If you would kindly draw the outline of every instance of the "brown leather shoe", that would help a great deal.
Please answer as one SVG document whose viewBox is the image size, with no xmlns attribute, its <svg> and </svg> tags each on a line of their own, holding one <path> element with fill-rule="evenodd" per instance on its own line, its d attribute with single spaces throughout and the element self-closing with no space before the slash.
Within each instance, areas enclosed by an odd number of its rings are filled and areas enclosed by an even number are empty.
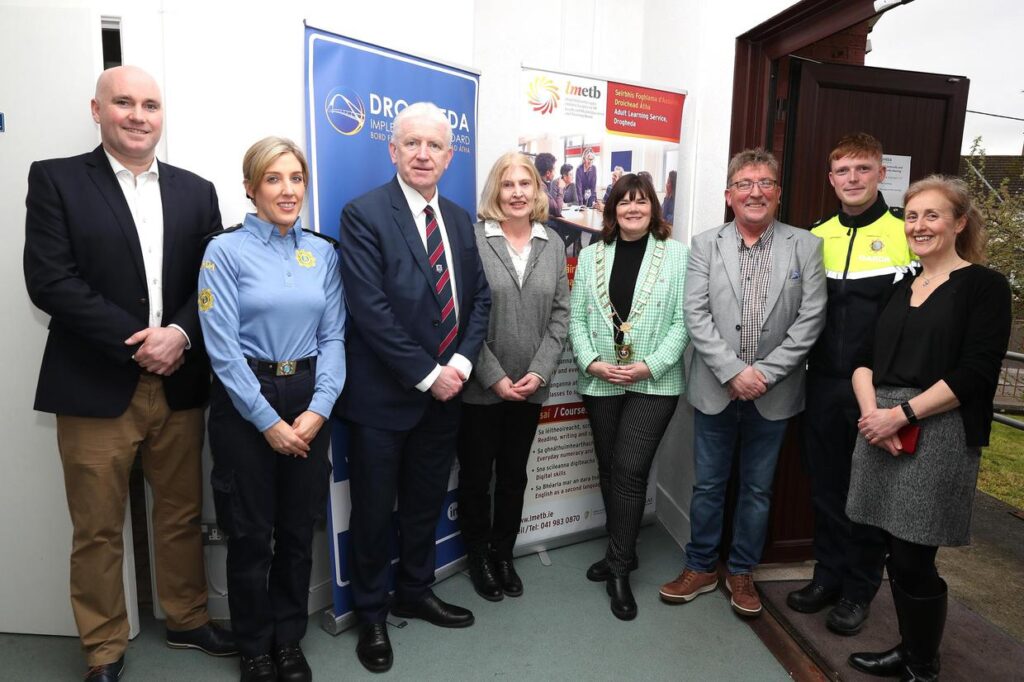
<svg viewBox="0 0 1024 682">
<path fill-rule="evenodd" d="M 744 573 L 745 574 L 728 575 L 726 579 L 726 585 L 731 595 L 731 604 L 734 611 L 740 615 L 748 617 L 758 616 L 762 610 L 761 601 L 753 581 L 752 574 Z"/>
<path fill-rule="evenodd" d="M 716 572 L 698 572 L 687 568 L 674 580 L 662 586 L 659 592 L 662 600 L 671 603 L 684 603 L 692 600 L 701 594 L 713 591 L 718 587 L 718 576 Z"/>
</svg>

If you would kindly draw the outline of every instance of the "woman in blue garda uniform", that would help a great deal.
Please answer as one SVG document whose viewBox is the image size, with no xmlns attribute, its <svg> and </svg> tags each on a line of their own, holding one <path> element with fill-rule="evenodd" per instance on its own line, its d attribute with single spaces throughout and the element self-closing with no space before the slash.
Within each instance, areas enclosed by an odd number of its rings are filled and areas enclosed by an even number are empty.
<svg viewBox="0 0 1024 682">
<path fill-rule="evenodd" d="M 309 174 L 303 152 L 290 140 L 270 137 L 255 143 L 242 161 L 246 191 L 256 208 L 241 225 L 218 234 L 208 246 L 199 273 L 199 305 L 201 325 L 214 374 L 210 403 L 209 432 L 214 464 L 212 479 L 218 523 L 228 536 L 227 576 L 232 625 L 240 646 L 242 681 L 309 680 L 312 676 L 298 643 L 305 634 L 314 522 L 324 513 L 330 472 L 327 450 L 331 431 L 326 423 L 345 378 L 342 289 L 334 240 L 302 229 L 299 215 Z"/>
</svg>

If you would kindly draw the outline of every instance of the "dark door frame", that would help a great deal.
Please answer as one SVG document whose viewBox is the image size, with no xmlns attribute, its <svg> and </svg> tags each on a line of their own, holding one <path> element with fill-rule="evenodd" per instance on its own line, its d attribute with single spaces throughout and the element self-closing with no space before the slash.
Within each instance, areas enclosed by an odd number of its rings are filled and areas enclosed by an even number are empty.
<svg viewBox="0 0 1024 682">
<path fill-rule="evenodd" d="M 773 61 L 911 0 L 895 2 L 879 11 L 875 9 L 875 0 L 803 0 L 738 37 L 736 49 L 729 157 L 744 149 L 768 144 L 771 118 L 774 111 L 772 77 Z"/>
</svg>

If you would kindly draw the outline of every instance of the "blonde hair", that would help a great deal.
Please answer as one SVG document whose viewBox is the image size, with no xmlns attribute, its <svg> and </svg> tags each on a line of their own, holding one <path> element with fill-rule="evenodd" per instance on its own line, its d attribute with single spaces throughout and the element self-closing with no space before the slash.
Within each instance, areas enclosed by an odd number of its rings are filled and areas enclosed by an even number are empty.
<svg viewBox="0 0 1024 682">
<path fill-rule="evenodd" d="M 934 190 L 943 195 L 952 206 L 955 219 L 966 218 L 965 227 L 955 238 L 955 250 L 961 258 L 975 264 L 985 264 L 987 260 L 985 249 L 988 239 L 983 217 L 973 202 L 967 184 L 960 178 L 935 174 L 914 182 L 907 190 L 904 196 L 904 207 L 915 197 L 924 192 Z"/>
<path fill-rule="evenodd" d="M 249 187 L 253 192 L 261 181 L 267 169 L 281 156 L 289 153 L 293 154 L 301 166 L 304 183 L 308 185 L 309 178 L 308 167 L 305 157 L 300 147 L 288 138 L 270 136 L 262 139 L 252 145 L 247 151 L 243 159 L 242 169 L 244 181 L 247 187 L 247 195 L 250 199 L 254 198 L 248 195 Z"/>
<path fill-rule="evenodd" d="M 532 221 L 544 223 L 548 218 L 548 195 L 541 177 L 530 158 L 520 152 L 510 152 L 499 157 L 490 170 L 481 195 L 480 205 L 478 209 L 478 218 L 485 220 L 493 220 L 501 222 L 507 219 L 500 207 L 500 196 L 502 179 L 509 170 L 517 166 L 526 169 L 533 181 L 535 190 L 530 218 Z"/>
</svg>

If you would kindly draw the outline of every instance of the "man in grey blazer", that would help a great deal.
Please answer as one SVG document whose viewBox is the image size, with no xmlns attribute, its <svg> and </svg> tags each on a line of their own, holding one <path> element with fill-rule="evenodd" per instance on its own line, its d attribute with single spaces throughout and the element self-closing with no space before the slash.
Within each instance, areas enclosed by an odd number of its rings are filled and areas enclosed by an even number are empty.
<svg viewBox="0 0 1024 682">
<path fill-rule="evenodd" d="M 699 234 L 693 239 L 685 286 L 685 316 L 692 341 L 686 359 L 687 397 L 695 408 L 694 441 L 695 483 L 691 506 L 691 540 L 687 546 L 684 573 L 660 589 L 663 600 L 683 603 L 716 588 L 718 553 L 723 521 L 726 484 L 729 480 L 736 441 L 740 441 L 739 488 L 726 581 L 734 610 L 741 615 L 757 616 L 762 607 L 751 574 L 760 559 L 765 539 L 775 465 L 789 418 L 804 409 L 805 358 L 823 329 L 826 298 L 821 239 L 774 219 L 781 192 L 776 158 L 760 149 L 742 151 L 730 160 L 725 200 L 735 213 L 735 221 Z"/>
</svg>

